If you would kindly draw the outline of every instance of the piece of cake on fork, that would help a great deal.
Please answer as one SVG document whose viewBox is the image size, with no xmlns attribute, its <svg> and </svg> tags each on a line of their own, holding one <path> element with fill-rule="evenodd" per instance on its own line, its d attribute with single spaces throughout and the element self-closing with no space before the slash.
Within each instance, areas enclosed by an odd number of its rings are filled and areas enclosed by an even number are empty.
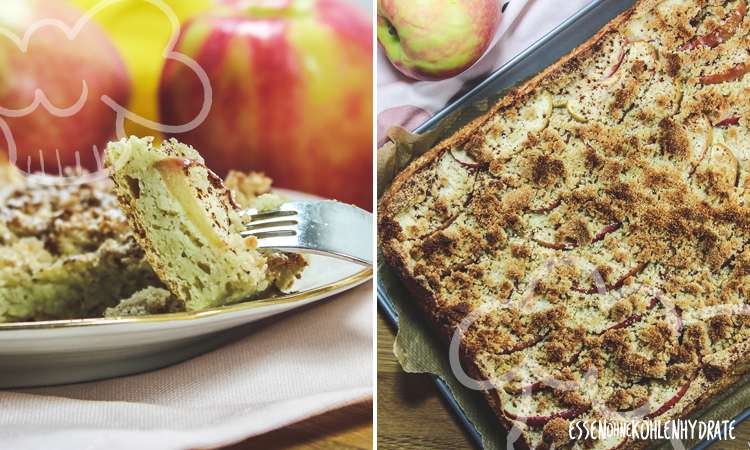
<svg viewBox="0 0 750 450">
<path fill-rule="evenodd" d="M 305 261 L 300 255 L 282 254 L 262 254 L 257 250 L 255 238 L 243 239 L 239 234 L 243 229 L 238 207 L 230 191 L 219 177 L 206 167 L 203 159 L 196 150 L 173 139 L 166 141 L 159 147 L 153 146 L 153 138 L 131 138 L 109 144 L 105 159 L 106 167 L 110 170 L 118 198 L 139 243 L 145 252 L 147 259 L 159 277 L 175 295 L 184 301 L 188 310 L 196 310 L 233 303 L 257 296 L 275 287 L 281 289 L 288 288 L 306 265 Z"/>
</svg>

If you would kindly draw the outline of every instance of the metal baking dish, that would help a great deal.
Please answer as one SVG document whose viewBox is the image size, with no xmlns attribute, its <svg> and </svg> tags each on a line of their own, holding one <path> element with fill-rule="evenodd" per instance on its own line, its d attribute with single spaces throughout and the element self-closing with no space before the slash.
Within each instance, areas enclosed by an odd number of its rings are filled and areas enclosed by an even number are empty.
<svg viewBox="0 0 750 450">
<path fill-rule="evenodd" d="M 443 130 L 444 136 L 440 136 L 441 141 L 482 113 L 482 109 L 470 107 L 489 100 L 494 102 L 502 93 L 539 73 L 594 35 L 610 21 L 635 3 L 635 0 L 593 0 L 590 4 L 579 11 L 493 73 L 487 78 L 417 128 L 415 132 L 421 134 L 443 125 L 443 121 L 450 118 L 453 122 Z M 377 291 L 379 308 L 394 328 L 398 328 L 398 317 L 394 302 L 406 294 L 382 282 L 383 278 L 393 280 L 395 276 L 385 264 L 379 264 Z M 444 381 L 435 375 L 434 380 L 439 391 L 466 429 L 478 448 L 482 448 L 482 439 L 467 416 L 463 412 Z M 734 418 L 736 424 L 750 417 L 750 408 Z M 715 440 L 700 442 L 693 450 L 702 450 L 710 446 Z"/>
</svg>

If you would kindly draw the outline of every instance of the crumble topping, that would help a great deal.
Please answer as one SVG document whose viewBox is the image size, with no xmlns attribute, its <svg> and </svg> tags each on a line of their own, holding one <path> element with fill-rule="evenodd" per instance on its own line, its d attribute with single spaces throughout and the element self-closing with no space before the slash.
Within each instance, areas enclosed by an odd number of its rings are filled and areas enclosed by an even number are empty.
<svg viewBox="0 0 750 450">
<path fill-rule="evenodd" d="M 750 304 L 750 152 L 749 103 L 750 85 L 750 21 L 745 0 L 673 1 L 641 0 L 626 20 L 602 35 L 598 41 L 498 108 L 451 146 L 443 146 L 409 178 L 403 179 L 381 207 L 379 232 L 385 251 L 433 302 L 434 319 L 452 329 L 471 312 L 484 311 L 465 333 L 462 344 L 481 375 L 494 381 L 502 401 L 500 415 L 521 427 L 530 445 L 566 443 L 560 431 L 570 419 L 591 420 L 608 415 L 605 406 L 618 411 L 646 408 L 651 417 L 678 417 L 707 395 L 716 380 L 728 381 L 732 364 L 749 356 L 743 346 L 750 337 L 750 313 L 741 307 Z M 581 379 L 592 370 L 597 370 L 593 397 L 582 386 L 564 392 L 546 385 L 546 379 Z M 470 163 L 456 156 L 465 153 L 475 159 Z"/>
<path fill-rule="evenodd" d="M 0 322 L 46 320 L 94 317 L 101 316 L 106 308 L 115 306 L 120 301 L 146 288 L 163 286 L 145 260 L 143 252 L 133 239 L 131 232 L 107 181 L 97 181 L 77 184 L 55 183 L 53 179 L 38 175 L 26 177 L 18 176 L 12 188 L 6 190 L 0 198 Z"/>
</svg>

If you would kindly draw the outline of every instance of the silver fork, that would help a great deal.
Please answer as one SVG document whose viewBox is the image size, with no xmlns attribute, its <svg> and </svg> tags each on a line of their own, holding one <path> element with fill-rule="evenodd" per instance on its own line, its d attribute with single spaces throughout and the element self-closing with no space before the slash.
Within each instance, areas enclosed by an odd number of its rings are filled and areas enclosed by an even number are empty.
<svg viewBox="0 0 750 450">
<path fill-rule="evenodd" d="M 351 205 L 329 200 L 284 203 L 277 211 L 261 212 L 251 209 L 242 212 L 243 218 L 250 218 L 246 222 L 246 230 L 241 233 L 242 237 L 255 236 L 258 240 L 258 249 L 319 254 L 334 257 L 367 266 L 373 266 L 373 218 L 371 213 Z"/>
</svg>

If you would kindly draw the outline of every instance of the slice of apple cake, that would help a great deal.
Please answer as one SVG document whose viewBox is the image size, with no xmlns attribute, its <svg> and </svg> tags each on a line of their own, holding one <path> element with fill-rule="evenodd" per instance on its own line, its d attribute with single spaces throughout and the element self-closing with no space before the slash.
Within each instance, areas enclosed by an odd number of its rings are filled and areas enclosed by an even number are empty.
<svg viewBox="0 0 750 450">
<path fill-rule="evenodd" d="M 134 231 L 137 240 L 146 253 L 146 257 L 160 278 L 176 296 L 183 300 L 188 311 L 232 303 L 264 293 L 274 286 L 282 289 L 288 287 L 305 265 L 304 259 L 295 255 L 273 255 L 269 257 L 257 251 L 255 239 L 243 239 L 240 235 L 243 227 L 233 195 L 220 178 L 206 167 L 203 159 L 196 150 L 175 140 L 166 141 L 159 147 L 154 147 L 152 138 L 130 138 L 109 144 L 104 162 L 111 171 L 116 193 Z"/>
</svg>

